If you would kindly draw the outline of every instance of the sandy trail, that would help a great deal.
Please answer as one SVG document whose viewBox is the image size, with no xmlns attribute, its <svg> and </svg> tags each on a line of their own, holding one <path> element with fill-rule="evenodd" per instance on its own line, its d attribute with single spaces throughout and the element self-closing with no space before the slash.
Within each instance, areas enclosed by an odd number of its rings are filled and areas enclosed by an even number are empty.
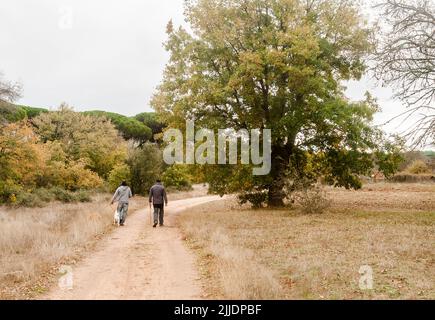
<svg viewBox="0 0 435 320">
<path fill-rule="evenodd" d="M 193 206 L 220 199 L 217 195 L 202 197 L 173 201 L 165 209 L 165 227 L 152 228 L 149 223 L 148 208 L 136 212 L 128 217 L 125 226 L 117 229 L 107 237 L 100 241 L 96 248 L 89 256 L 73 267 L 73 288 L 69 290 L 62 289 L 57 285 L 40 299 L 66 299 L 70 300 L 83 299 L 184 299 L 201 299 L 202 295 L 199 277 L 194 264 L 194 258 L 182 242 L 180 230 L 174 225 L 174 219 L 178 213 Z"/>
</svg>

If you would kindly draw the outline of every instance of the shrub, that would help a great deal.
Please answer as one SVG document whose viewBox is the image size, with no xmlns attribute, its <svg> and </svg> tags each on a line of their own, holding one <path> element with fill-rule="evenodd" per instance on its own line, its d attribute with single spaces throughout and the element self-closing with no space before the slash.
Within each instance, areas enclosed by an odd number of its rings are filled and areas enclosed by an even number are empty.
<svg viewBox="0 0 435 320">
<path fill-rule="evenodd" d="M 130 148 L 127 161 L 131 174 L 131 181 L 130 181 L 133 193 L 138 194 L 148 194 L 149 189 L 158 177 L 160 179 L 163 162 L 161 150 L 155 145 L 147 143 L 142 146 L 137 148 Z"/>
<path fill-rule="evenodd" d="M 16 195 L 16 202 L 13 204 L 17 206 L 32 207 L 42 207 L 43 205 L 43 201 L 39 198 L 37 194 L 28 192 L 21 192 Z"/>
<path fill-rule="evenodd" d="M 2 151 L 0 158 L 0 202 L 10 202 L 9 199 L 12 194 L 17 194 L 20 188 L 32 190 L 54 186 L 73 191 L 81 189 L 92 189 L 100 187 L 103 183 L 102 178 L 88 168 L 88 162 L 84 159 L 80 159 L 76 161 L 67 158 L 67 154 L 63 151 L 61 143 L 57 141 L 53 142 L 42 143 L 28 123 L 22 122 L 5 125 L 0 127 L 0 148 Z M 37 191 L 37 195 L 44 201 L 51 201 L 54 197 L 43 191 Z"/>
<path fill-rule="evenodd" d="M 114 168 L 110 173 L 108 178 L 108 182 L 110 189 L 111 193 L 115 191 L 122 181 L 125 181 L 130 182 L 131 178 L 131 174 L 130 169 L 126 164 L 119 164 L 114 167 Z"/>
<path fill-rule="evenodd" d="M 75 197 L 76 201 L 81 202 L 91 202 L 92 200 L 91 196 L 89 192 L 90 191 L 84 190 L 80 190 L 75 193 Z"/>
<path fill-rule="evenodd" d="M 55 187 L 51 189 L 55 196 L 55 199 L 59 201 L 67 203 L 76 201 L 75 200 L 75 197 L 73 192 L 63 189 L 59 187 Z"/>
<path fill-rule="evenodd" d="M 239 195 L 238 198 L 240 204 L 244 204 L 248 202 L 252 204 L 253 208 L 261 208 L 267 201 L 268 197 L 267 192 L 263 191 L 260 191 L 256 192 L 245 192 Z"/>
<path fill-rule="evenodd" d="M 320 185 L 315 185 L 314 187 L 308 188 L 303 189 L 297 192 L 293 195 L 294 201 L 301 206 L 302 212 L 310 214 L 319 213 L 323 213 L 328 208 L 329 208 L 331 203 L 329 199 L 327 199 L 325 192 Z"/>
<path fill-rule="evenodd" d="M 55 195 L 51 190 L 44 188 L 38 188 L 33 192 L 35 196 L 37 196 L 41 201 L 45 202 L 49 202 L 55 200 Z"/>
<path fill-rule="evenodd" d="M 418 160 L 424 161 L 428 159 L 423 152 L 419 151 L 408 151 L 410 152 L 405 152 L 403 155 L 404 160 L 398 168 L 399 172 L 403 172 L 407 170 L 408 167 L 414 162 Z"/>
<path fill-rule="evenodd" d="M 48 166 L 46 171 L 41 179 L 44 180 L 44 184 L 56 186 L 72 191 L 83 189 L 92 189 L 100 187 L 103 183 L 103 180 L 95 173 L 85 168 L 85 164 L 79 161 L 77 162 L 71 161 L 67 164 L 62 161 L 52 161 Z"/>
<path fill-rule="evenodd" d="M 0 126 L 0 148 L 1 152 L 0 159 L 0 181 L 7 182 L 6 190 L 3 185 L 0 188 L 7 192 L 10 186 L 17 185 L 33 188 L 38 175 L 44 171 L 44 155 L 46 150 L 38 142 L 38 138 L 35 134 L 30 126 L 25 122 L 20 122 L 11 124 L 4 126 Z"/>
<path fill-rule="evenodd" d="M 410 164 L 406 170 L 408 172 L 412 174 L 421 174 L 430 173 L 430 169 L 429 168 L 425 162 L 421 160 L 416 160 Z"/>
<path fill-rule="evenodd" d="M 16 184 L 15 183 L 14 181 L 10 179 L 5 179 L 7 180 L 0 180 L 0 203 L 15 203 L 17 199 L 16 200 L 16 196 L 22 189 L 22 187 Z"/>
<path fill-rule="evenodd" d="M 92 200 L 90 193 L 86 190 L 80 190 L 76 192 L 72 192 L 59 187 L 55 187 L 50 189 L 42 188 L 37 189 L 31 192 L 27 191 L 20 191 L 15 194 L 12 194 L 9 199 L 9 203 L 15 206 L 30 207 L 42 207 L 46 203 L 56 200 L 66 203 L 79 202 L 91 202 Z"/>
<path fill-rule="evenodd" d="M 415 175 L 417 174 L 400 174 L 393 176 L 390 180 L 390 181 L 400 183 L 420 183 L 431 182 L 435 182 L 435 177 L 431 175 L 426 174 L 426 175 L 421 174 Z"/>
<path fill-rule="evenodd" d="M 124 160 L 127 152 L 127 144 L 120 136 L 114 125 L 109 121 L 103 117 L 96 117 L 75 112 L 67 104 L 62 104 L 58 110 L 46 113 L 41 113 L 36 117 L 32 121 L 35 131 L 39 136 L 41 142 L 45 143 L 50 141 L 59 143 L 68 160 L 67 166 L 71 173 L 67 178 L 73 185 L 74 189 L 87 188 L 86 186 L 75 188 L 74 184 L 76 179 L 80 179 L 84 173 L 87 177 L 88 175 L 82 169 L 82 167 L 96 173 L 101 178 L 106 179 L 114 165 Z M 93 177 L 89 183 L 93 184 L 96 182 Z M 71 161 L 72 161 L 79 166 L 72 165 Z M 75 168 L 78 172 L 73 172 Z"/>
<path fill-rule="evenodd" d="M 166 169 L 163 175 L 162 179 L 165 186 L 169 188 L 171 187 L 177 190 L 188 190 L 192 189 L 192 185 L 190 179 L 190 177 L 185 166 L 177 165 L 172 165 Z"/>
</svg>

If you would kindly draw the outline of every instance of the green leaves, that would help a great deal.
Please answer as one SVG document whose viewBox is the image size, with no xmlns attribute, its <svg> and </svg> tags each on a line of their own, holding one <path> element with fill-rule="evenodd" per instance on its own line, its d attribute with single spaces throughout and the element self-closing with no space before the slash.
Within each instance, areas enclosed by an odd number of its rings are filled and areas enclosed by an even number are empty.
<svg viewBox="0 0 435 320">
<path fill-rule="evenodd" d="M 163 161 L 161 152 L 156 145 L 147 143 L 142 146 L 137 148 L 130 148 L 126 162 L 129 168 L 131 178 L 130 182 L 131 182 L 132 191 L 136 194 L 147 195 L 150 188 L 156 180 L 161 174 Z"/>
<path fill-rule="evenodd" d="M 30 107 L 28 106 L 16 105 L 11 103 L 5 102 L 0 102 L 0 124 L 16 122 L 26 119 L 26 118 L 31 119 L 39 115 L 40 114 L 48 111 L 47 109 Z"/>
<path fill-rule="evenodd" d="M 44 143 L 51 141 L 59 143 L 68 160 L 78 161 L 79 160 L 86 164 L 86 168 L 96 172 L 101 178 L 106 178 L 114 165 L 126 157 L 127 149 L 126 144 L 119 135 L 113 124 L 104 117 L 97 117 L 76 112 L 66 105 L 64 103 L 58 110 L 41 114 L 32 120 L 36 132 Z"/>
<path fill-rule="evenodd" d="M 134 118 L 145 125 L 151 129 L 152 133 L 151 141 L 154 142 L 158 140 L 158 136 L 162 134 L 165 124 L 158 119 L 156 113 L 152 112 L 146 112 L 136 115 Z"/>
<path fill-rule="evenodd" d="M 141 144 L 151 139 L 152 137 L 152 132 L 150 128 L 143 123 L 134 118 L 129 118 L 129 117 L 114 113 L 101 111 L 89 111 L 84 113 L 84 114 L 98 117 L 102 117 L 111 120 L 111 121 L 122 135 L 124 139 L 128 140 L 132 139 L 137 141 Z"/>
<path fill-rule="evenodd" d="M 275 193 L 284 187 L 287 169 L 299 170 L 298 177 L 324 175 L 333 185 L 357 188 L 360 186 L 359 175 L 365 174 L 376 165 L 375 155 L 382 133 L 371 124 L 372 116 L 378 109 L 374 100 L 368 95 L 365 101 L 353 102 L 345 98 L 341 80 L 359 79 L 364 72 L 366 56 L 373 48 L 370 38 L 372 31 L 365 24 L 354 1 L 340 0 L 323 0 L 309 2 L 298 0 L 229 0 L 198 0 L 189 2 L 186 6 L 186 19 L 190 24 L 192 35 L 183 29 L 168 28 L 168 39 L 166 47 L 170 54 L 170 60 L 164 72 L 164 78 L 151 103 L 154 108 L 169 126 L 182 128 L 186 119 L 194 119 L 198 125 L 209 128 L 272 128 L 272 169 L 270 177 L 255 178 L 240 175 L 246 167 L 229 168 L 216 166 L 206 169 L 210 178 L 211 188 L 219 193 L 238 191 Z M 310 169 L 308 165 L 316 168 L 316 172 L 303 172 Z M 268 200 L 280 198 L 269 193 Z"/>
<path fill-rule="evenodd" d="M 9 103 L 0 101 L 0 125 L 4 124 L 5 123 L 16 122 L 22 120 L 26 117 L 26 111 L 19 107 Z"/>
</svg>

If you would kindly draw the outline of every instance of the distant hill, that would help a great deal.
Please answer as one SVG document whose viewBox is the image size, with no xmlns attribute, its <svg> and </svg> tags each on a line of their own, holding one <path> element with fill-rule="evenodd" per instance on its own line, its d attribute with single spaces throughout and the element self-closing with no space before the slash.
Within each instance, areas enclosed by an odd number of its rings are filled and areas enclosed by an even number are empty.
<svg viewBox="0 0 435 320">
<path fill-rule="evenodd" d="M 48 110 L 43 108 L 37 108 L 28 106 L 9 104 L 11 103 L 0 102 L 0 123 L 5 123 L 16 122 L 25 119 L 26 117 L 30 119 L 38 115 L 43 112 L 48 112 Z"/>
</svg>

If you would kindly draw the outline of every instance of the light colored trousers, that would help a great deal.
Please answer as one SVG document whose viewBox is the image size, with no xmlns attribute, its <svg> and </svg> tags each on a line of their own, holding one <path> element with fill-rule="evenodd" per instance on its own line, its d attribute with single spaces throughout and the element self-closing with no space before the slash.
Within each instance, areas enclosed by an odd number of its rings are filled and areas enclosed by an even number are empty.
<svg viewBox="0 0 435 320">
<path fill-rule="evenodd" d="M 123 224 L 124 224 L 127 216 L 128 208 L 128 203 L 118 203 L 117 211 L 120 213 L 120 223 Z"/>
</svg>

